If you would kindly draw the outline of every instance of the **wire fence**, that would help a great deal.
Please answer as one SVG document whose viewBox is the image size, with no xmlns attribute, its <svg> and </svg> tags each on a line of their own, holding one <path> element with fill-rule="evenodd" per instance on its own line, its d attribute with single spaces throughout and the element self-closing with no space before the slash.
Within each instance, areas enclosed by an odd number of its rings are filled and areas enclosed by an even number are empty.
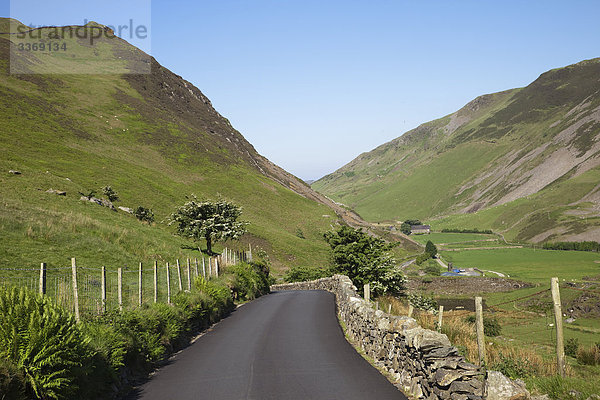
<svg viewBox="0 0 600 400">
<path fill-rule="evenodd" d="M 99 315 L 107 311 L 129 309 L 152 303 L 170 303 L 175 295 L 180 292 L 193 290 L 195 279 L 200 276 L 209 279 L 217 278 L 226 266 L 252 261 L 252 251 L 238 252 L 226 248 L 221 255 L 213 257 L 204 257 L 164 263 L 139 263 L 137 268 L 81 267 L 73 257 L 71 267 L 48 267 L 42 262 L 39 269 L 25 268 L 0 268 L 0 287 L 11 287 L 26 288 L 49 297 L 65 308 L 74 312 L 77 319 L 82 315 Z"/>
</svg>

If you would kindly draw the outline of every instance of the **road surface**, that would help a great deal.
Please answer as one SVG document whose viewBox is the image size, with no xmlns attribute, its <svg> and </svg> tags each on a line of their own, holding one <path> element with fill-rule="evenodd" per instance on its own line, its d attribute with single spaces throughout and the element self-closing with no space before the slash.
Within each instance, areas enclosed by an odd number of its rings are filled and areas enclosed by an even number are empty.
<svg viewBox="0 0 600 400">
<path fill-rule="evenodd" d="M 177 355 L 129 398 L 151 400 L 187 399 L 232 400 L 239 399 L 276 400 L 341 399 L 350 400 L 378 399 L 407 399 L 389 381 L 359 355 L 345 339 L 337 320 L 333 295 L 323 291 L 283 291 L 264 296 L 239 308 L 229 317 L 223 320 L 193 344 Z"/>
</svg>

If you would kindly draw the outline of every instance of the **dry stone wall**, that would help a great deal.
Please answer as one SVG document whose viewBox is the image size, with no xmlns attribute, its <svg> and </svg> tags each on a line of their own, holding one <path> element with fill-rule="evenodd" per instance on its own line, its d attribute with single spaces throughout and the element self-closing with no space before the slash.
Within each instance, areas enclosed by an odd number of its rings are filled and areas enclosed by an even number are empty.
<svg viewBox="0 0 600 400">
<path fill-rule="evenodd" d="M 291 290 L 324 290 L 334 293 L 340 318 L 346 326 L 347 334 L 355 343 L 359 344 L 366 354 L 396 378 L 404 392 L 415 397 L 430 400 L 483 400 L 483 373 L 478 366 L 468 363 L 451 344 L 446 335 L 420 327 L 413 318 L 393 316 L 374 309 L 357 294 L 356 288 L 347 276 L 336 275 L 330 278 L 325 278 L 314 281 L 277 285 L 272 286 L 272 291 Z"/>
</svg>

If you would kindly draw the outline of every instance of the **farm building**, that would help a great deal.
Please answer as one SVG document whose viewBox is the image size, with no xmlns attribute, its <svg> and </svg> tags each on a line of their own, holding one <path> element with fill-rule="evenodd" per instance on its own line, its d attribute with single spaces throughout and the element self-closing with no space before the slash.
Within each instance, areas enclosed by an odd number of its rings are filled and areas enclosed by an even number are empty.
<svg viewBox="0 0 600 400">
<path fill-rule="evenodd" d="M 412 225 L 411 228 L 411 234 L 429 234 L 430 232 L 430 226 L 428 225 Z"/>
</svg>

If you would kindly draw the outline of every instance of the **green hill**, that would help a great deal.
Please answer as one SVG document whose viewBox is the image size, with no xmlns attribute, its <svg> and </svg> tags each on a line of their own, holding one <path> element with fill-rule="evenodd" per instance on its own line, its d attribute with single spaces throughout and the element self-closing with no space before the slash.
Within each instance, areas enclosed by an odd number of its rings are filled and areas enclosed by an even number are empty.
<svg viewBox="0 0 600 400">
<path fill-rule="evenodd" d="M 337 213 L 347 218 L 357 218 L 310 189 L 306 184 L 265 159 L 212 106 L 209 100 L 193 85 L 161 66 L 152 58 L 121 39 L 103 36 L 93 44 L 74 36 L 65 35 L 58 41 L 68 49 L 55 55 L 40 51 L 19 50 L 19 38 L 9 31 L 23 25 L 13 20 L 0 18 L 0 147 L 0 268 L 33 267 L 44 261 L 51 266 L 69 266 L 69 257 L 78 257 L 80 265 L 134 266 L 138 261 L 167 260 L 199 255 L 190 242 L 174 235 L 174 228 L 166 225 L 166 217 L 191 194 L 212 199 L 221 196 L 243 206 L 243 219 L 250 222 L 249 233 L 239 242 L 227 243 L 229 247 L 244 249 L 250 244 L 267 252 L 277 273 L 293 265 L 320 266 L 326 262 L 328 251 L 321 234 L 339 221 Z M 151 226 L 139 222 L 130 214 L 80 200 L 80 192 L 99 191 L 104 185 L 111 185 L 121 197 L 114 205 L 134 208 L 140 205 L 154 210 L 157 222 Z M 55 28 L 36 29 L 36 42 L 48 44 Z M 101 25 L 91 24 L 73 29 L 105 29 Z M 66 192 L 66 197 L 46 192 L 50 188 Z M 134 74 L 145 67 L 149 74 Z M 21 175 L 11 174 L 8 170 L 18 170 Z"/>
<path fill-rule="evenodd" d="M 460 110 L 441 119 L 426 123 L 371 151 L 361 155 L 345 166 L 314 183 L 313 188 L 348 206 L 370 221 L 399 221 L 416 218 L 433 222 L 435 228 L 468 228 L 493 229 L 504 233 L 507 239 L 538 242 L 548 240 L 600 240 L 600 232 L 600 65 L 600 59 L 594 59 L 544 73 L 527 87 L 478 97 Z"/>
</svg>

